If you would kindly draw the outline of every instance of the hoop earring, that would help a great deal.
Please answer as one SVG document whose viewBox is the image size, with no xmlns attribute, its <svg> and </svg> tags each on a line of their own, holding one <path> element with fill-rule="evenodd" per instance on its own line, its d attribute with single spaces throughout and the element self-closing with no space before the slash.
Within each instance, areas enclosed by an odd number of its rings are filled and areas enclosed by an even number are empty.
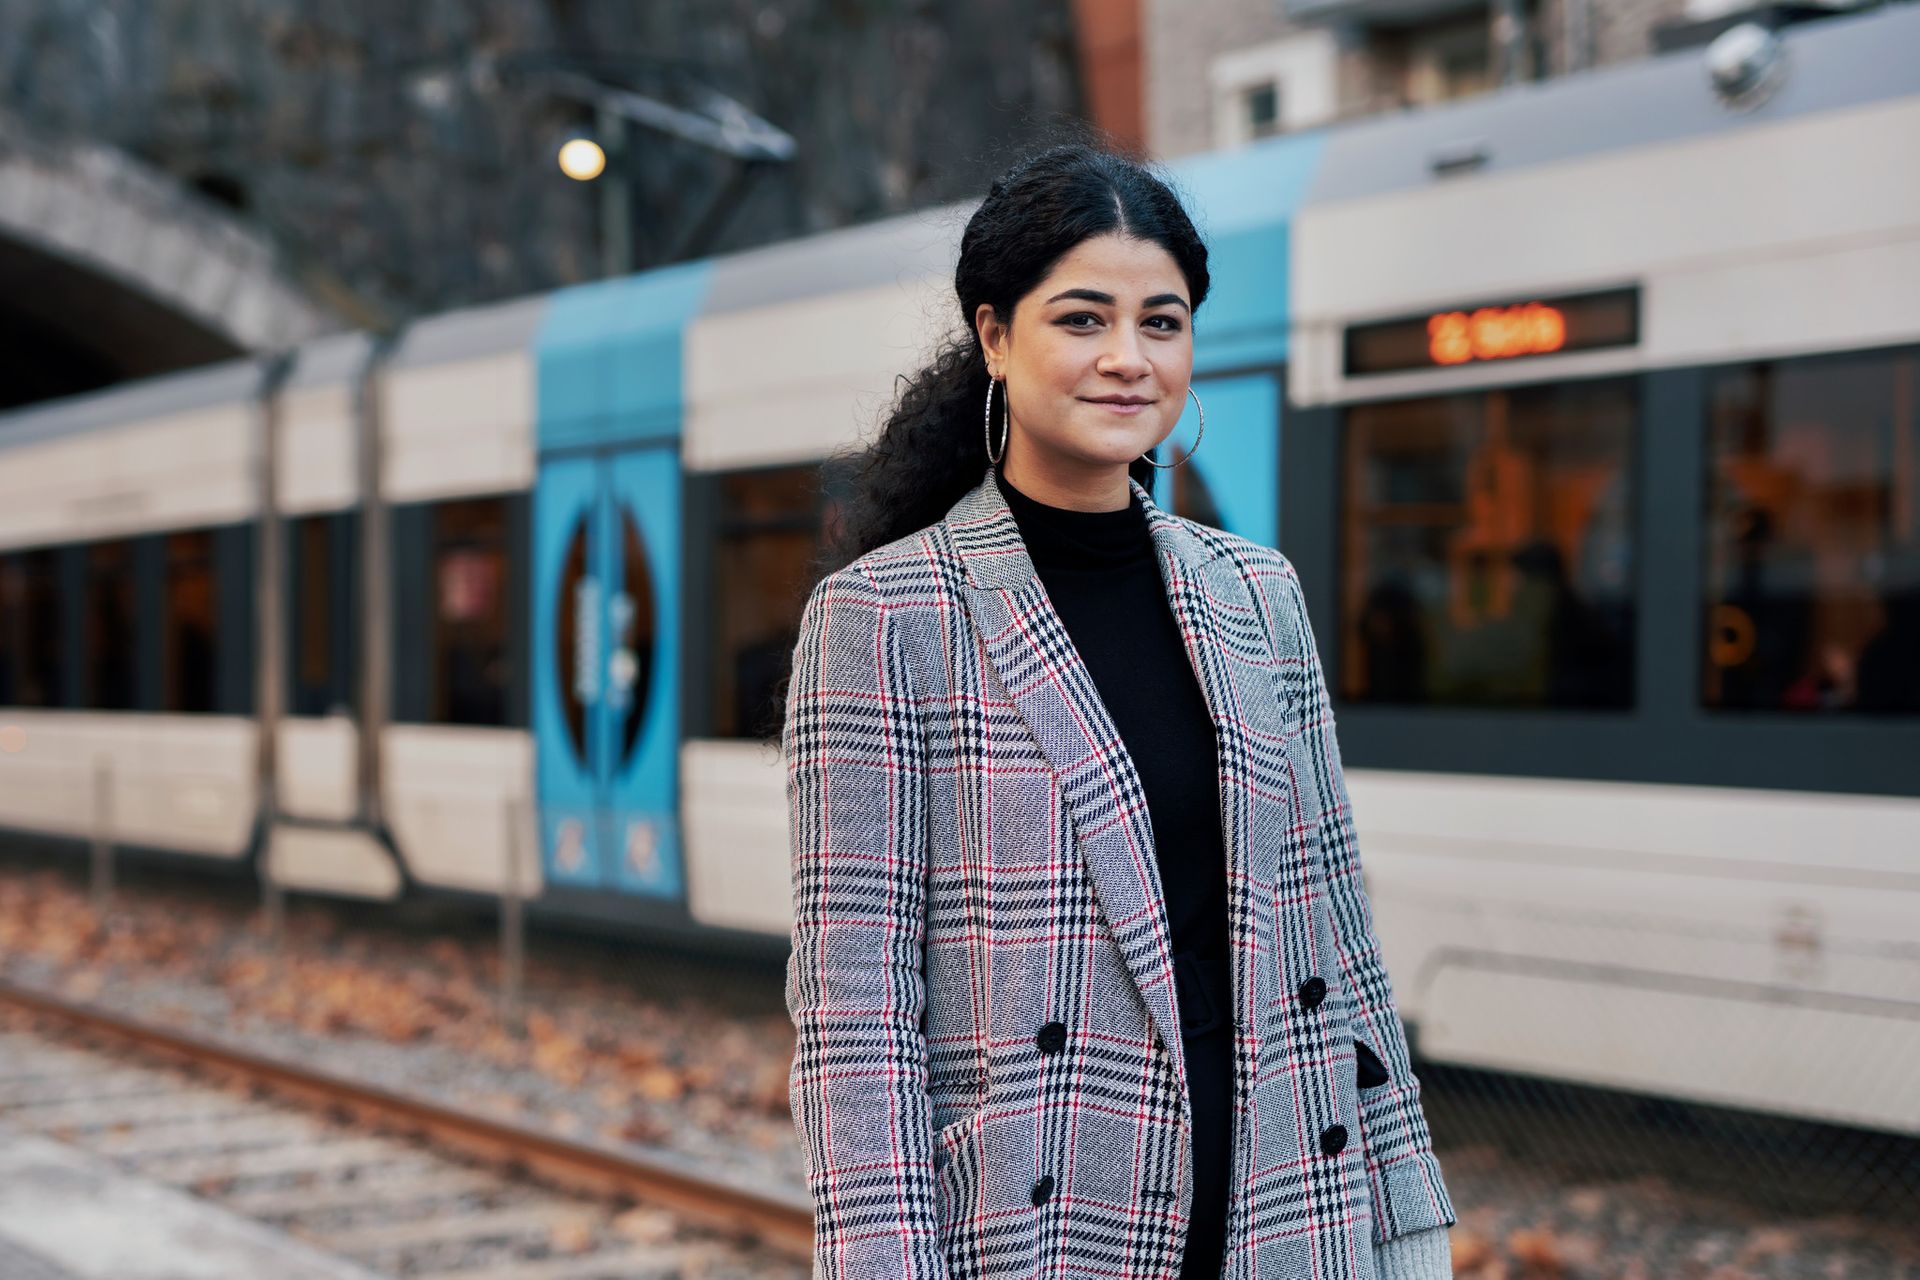
<svg viewBox="0 0 1920 1280">
<path fill-rule="evenodd" d="M 1186 462 L 1197 450 L 1204 433 L 1204 410 L 1190 382 L 1188 392 L 1195 406 L 1198 418 L 1198 423 L 1194 445 L 1183 456 L 1173 463 L 1162 464 L 1155 461 L 1146 454 L 1141 455 L 1141 459 L 1149 461 L 1150 465 L 1163 469 L 1170 469 Z"/>
<path fill-rule="evenodd" d="M 994 453 L 991 430 L 994 389 L 999 381 L 990 375 L 986 399 L 984 427 L 986 450 L 990 464 L 997 464 L 1004 455 L 1008 435 L 1010 431 L 1010 415 L 1002 434 L 1002 440 L 999 454 Z"/>
</svg>

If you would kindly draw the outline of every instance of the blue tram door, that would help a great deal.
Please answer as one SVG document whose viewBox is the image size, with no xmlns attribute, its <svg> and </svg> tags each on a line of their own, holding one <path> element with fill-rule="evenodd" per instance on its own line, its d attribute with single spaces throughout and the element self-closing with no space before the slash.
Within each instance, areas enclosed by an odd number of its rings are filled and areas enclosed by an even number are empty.
<svg viewBox="0 0 1920 1280">
<path fill-rule="evenodd" d="M 684 893 L 677 811 L 677 634 L 667 605 L 678 597 L 680 502 L 678 459 L 672 446 L 546 459 L 541 465 L 535 498 L 534 669 L 533 705 L 544 874 L 551 885 L 606 889 L 678 901 Z"/>
<path fill-rule="evenodd" d="M 1194 388 L 1207 408 L 1205 435 L 1199 434 L 1199 419 L 1190 402 L 1159 457 L 1167 463 L 1184 456 L 1200 441 L 1191 461 L 1162 474 L 1171 478 L 1171 507 L 1175 513 L 1235 533 L 1265 547 L 1279 545 L 1279 438 L 1282 412 L 1278 382 L 1270 373 L 1194 378 Z"/>
</svg>

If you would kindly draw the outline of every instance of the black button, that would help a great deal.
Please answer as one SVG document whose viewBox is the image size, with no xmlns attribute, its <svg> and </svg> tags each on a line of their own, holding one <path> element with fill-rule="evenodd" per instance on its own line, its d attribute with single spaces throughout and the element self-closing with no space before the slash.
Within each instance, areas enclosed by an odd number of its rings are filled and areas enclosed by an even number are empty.
<svg viewBox="0 0 1920 1280">
<path fill-rule="evenodd" d="M 1337 1155 L 1344 1149 L 1349 1134 L 1343 1125 L 1336 1124 L 1327 1128 L 1321 1135 L 1321 1147 L 1324 1153 L 1329 1156 Z"/>
<path fill-rule="evenodd" d="M 1153 1042 L 1154 1050 L 1161 1052 L 1165 1052 L 1165 1046 L 1163 1038 L 1159 1034 L 1155 1034 Z"/>
<path fill-rule="evenodd" d="M 1054 1185 L 1054 1181 L 1051 1176 L 1043 1176 L 1034 1184 L 1031 1194 L 1032 1204 L 1037 1207 L 1042 1205 L 1050 1198 Z"/>
<path fill-rule="evenodd" d="M 1066 1029 L 1062 1023 L 1055 1021 L 1042 1025 L 1036 1036 L 1036 1042 L 1042 1053 L 1051 1054 L 1060 1052 L 1066 1045 Z"/>
<path fill-rule="evenodd" d="M 1298 990 L 1298 997 L 1303 1007 L 1309 1010 L 1316 1008 L 1325 998 L 1327 987 L 1325 981 L 1317 976 L 1313 976 L 1302 982 Z"/>
</svg>

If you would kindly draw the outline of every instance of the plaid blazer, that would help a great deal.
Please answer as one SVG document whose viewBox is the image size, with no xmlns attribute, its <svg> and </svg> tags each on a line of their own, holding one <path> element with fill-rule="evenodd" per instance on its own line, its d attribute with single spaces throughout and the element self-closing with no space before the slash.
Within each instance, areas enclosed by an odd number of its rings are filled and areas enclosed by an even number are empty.
<svg viewBox="0 0 1920 1280">
<path fill-rule="evenodd" d="M 936 525 L 872 551 L 819 583 L 806 601 L 783 725 L 795 919 L 785 994 L 798 1036 L 789 1090 L 816 1216 L 815 1276 L 848 1280 L 1045 1276 L 1065 1280 L 1167 1280 L 1177 1274 L 1192 1196 L 1189 1102 L 1164 905 L 1140 779 L 1040 580 L 991 471 Z M 1372 1245 L 1454 1220 L 1372 926 L 1323 678 L 1294 570 L 1280 553 L 1161 510 L 1136 483 L 1171 606 L 1217 730 L 1233 957 L 1236 1121 L 1224 1275 L 1234 1280 L 1372 1280 Z M 1360 1089 L 1356 1058 L 1360 1042 L 1385 1066 L 1385 1082 Z"/>
</svg>

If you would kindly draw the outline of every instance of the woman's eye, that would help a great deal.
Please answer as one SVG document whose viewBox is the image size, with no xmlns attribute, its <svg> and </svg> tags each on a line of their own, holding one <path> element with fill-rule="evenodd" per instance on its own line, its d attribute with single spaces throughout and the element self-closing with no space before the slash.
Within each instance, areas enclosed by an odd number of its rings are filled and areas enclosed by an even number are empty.
<svg viewBox="0 0 1920 1280">
<path fill-rule="evenodd" d="M 1060 326 L 1082 331 L 1089 331 L 1103 323 L 1102 318 L 1092 313 L 1080 312 L 1061 317 L 1057 322 Z M 1148 327 L 1167 334 L 1180 332 L 1184 326 L 1179 318 L 1171 315 L 1149 316 L 1143 323 Z"/>
</svg>

